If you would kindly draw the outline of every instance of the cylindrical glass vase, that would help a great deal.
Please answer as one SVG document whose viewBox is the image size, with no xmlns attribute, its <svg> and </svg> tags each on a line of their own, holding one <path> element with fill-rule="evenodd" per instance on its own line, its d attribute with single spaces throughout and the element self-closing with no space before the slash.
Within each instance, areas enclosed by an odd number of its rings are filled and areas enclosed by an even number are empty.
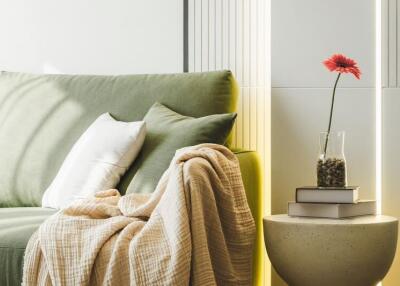
<svg viewBox="0 0 400 286">
<path fill-rule="evenodd" d="M 319 137 L 320 149 L 317 165 L 317 183 L 318 187 L 346 187 L 347 183 L 347 177 L 346 162 L 344 152 L 344 147 L 345 131 L 340 131 L 338 132 L 330 132 L 329 134 L 326 132 L 321 132 Z"/>
</svg>

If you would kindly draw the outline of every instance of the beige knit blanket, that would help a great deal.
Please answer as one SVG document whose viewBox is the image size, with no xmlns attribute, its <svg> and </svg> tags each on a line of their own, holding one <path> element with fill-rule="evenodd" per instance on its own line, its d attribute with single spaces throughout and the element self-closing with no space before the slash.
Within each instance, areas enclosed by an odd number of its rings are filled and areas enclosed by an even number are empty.
<svg viewBox="0 0 400 286">
<path fill-rule="evenodd" d="M 98 193 L 96 198 L 78 202 L 52 216 L 44 222 L 30 240 L 27 247 L 24 262 L 23 285 L 163 285 L 251 285 L 251 276 L 252 254 L 255 237 L 255 225 L 247 203 L 238 162 L 236 156 L 223 146 L 211 144 L 204 144 L 186 148 L 178 151 L 159 183 L 154 193 L 148 195 L 132 194 L 120 197 L 118 191 L 112 190 Z"/>
</svg>

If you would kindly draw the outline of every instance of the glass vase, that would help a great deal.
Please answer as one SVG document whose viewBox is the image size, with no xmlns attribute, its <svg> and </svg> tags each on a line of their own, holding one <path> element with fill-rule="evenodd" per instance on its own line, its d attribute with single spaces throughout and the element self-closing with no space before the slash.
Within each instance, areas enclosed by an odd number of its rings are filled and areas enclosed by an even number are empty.
<svg viewBox="0 0 400 286">
<path fill-rule="evenodd" d="M 317 183 L 318 187 L 337 187 L 341 188 L 346 187 L 347 183 L 347 177 L 346 162 L 344 152 L 344 147 L 345 131 L 340 131 L 338 132 L 330 132 L 329 134 L 326 132 L 321 132 L 319 138 L 320 150 L 317 165 Z"/>
</svg>

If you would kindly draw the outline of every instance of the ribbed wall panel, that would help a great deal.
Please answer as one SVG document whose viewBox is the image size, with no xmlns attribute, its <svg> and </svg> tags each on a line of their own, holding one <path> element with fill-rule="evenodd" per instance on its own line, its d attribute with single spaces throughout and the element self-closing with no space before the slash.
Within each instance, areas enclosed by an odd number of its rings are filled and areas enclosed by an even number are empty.
<svg viewBox="0 0 400 286">
<path fill-rule="evenodd" d="M 189 0 L 188 54 L 189 72 L 229 69 L 233 72 L 240 86 L 240 94 L 237 111 L 238 115 L 234 131 L 234 147 L 257 150 L 261 158 L 264 170 L 265 208 L 266 213 L 270 213 L 270 175 L 271 171 L 270 136 L 270 46 L 268 42 L 270 38 L 270 0 Z M 269 267 L 266 272 L 269 278 Z"/>
<path fill-rule="evenodd" d="M 263 132 L 256 132 L 261 130 L 258 126 L 265 126 L 265 132 L 269 130 L 269 120 L 265 121 L 264 114 L 269 114 L 269 99 L 270 95 L 268 87 L 269 83 L 269 63 L 267 55 L 269 52 L 266 43 L 269 33 L 267 14 L 267 0 L 189 0 L 189 71 L 203 71 L 228 69 L 233 72 L 240 85 L 240 98 L 238 104 L 238 118 L 235 130 L 236 135 L 234 140 L 235 146 L 259 150 L 267 146 L 260 146 L 260 137 L 270 136 Z"/>
</svg>

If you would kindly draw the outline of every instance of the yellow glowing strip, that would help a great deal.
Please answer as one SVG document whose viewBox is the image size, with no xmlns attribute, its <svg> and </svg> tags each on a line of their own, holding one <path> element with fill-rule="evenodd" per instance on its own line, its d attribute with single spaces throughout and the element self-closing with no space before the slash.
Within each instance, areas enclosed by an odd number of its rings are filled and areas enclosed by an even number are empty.
<svg viewBox="0 0 400 286">
<path fill-rule="evenodd" d="M 381 0 L 376 0 L 376 112 L 375 116 L 376 122 L 376 189 L 377 211 L 378 214 L 381 214 L 382 208 L 382 81 L 381 76 L 382 65 L 381 61 L 382 53 L 381 49 L 382 37 L 381 28 L 382 30 L 381 21 L 381 14 L 382 10 L 381 5 Z"/>
</svg>

